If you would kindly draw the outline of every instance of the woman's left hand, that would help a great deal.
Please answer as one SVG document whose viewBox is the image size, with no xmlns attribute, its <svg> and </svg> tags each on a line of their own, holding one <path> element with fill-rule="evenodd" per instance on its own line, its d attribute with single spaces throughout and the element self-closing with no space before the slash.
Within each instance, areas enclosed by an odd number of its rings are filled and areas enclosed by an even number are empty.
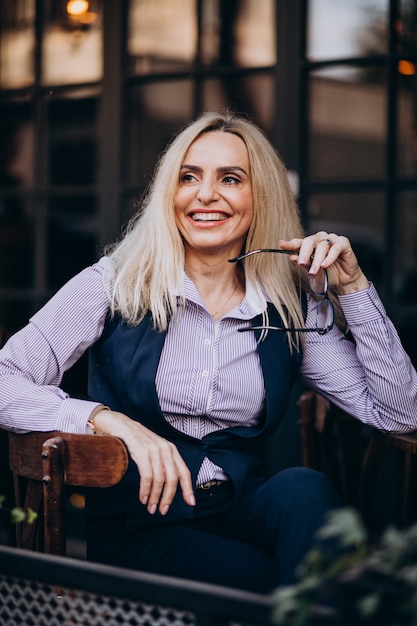
<svg viewBox="0 0 417 626">
<path fill-rule="evenodd" d="M 310 275 L 316 275 L 320 268 L 326 268 L 328 272 L 329 284 L 334 291 L 340 295 L 348 294 L 369 288 L 369 282 L 359 266 L 356 256 L 353 251 L 349 240 L 345 237 L 322 231 L 303 239 L 297 238 L 287 241 L 280 241 L 280 248 L 288 250 L 294 250 L 295 259 L 299 265 L 307 267 Z"/>
</svg>

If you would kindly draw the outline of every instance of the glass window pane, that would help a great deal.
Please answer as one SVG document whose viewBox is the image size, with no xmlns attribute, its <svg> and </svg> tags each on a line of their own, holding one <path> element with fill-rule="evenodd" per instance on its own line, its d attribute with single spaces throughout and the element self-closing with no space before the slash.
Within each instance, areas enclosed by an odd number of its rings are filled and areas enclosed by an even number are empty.
<svg viewBox="0 0 417 626">
<path fill-rule="evenodd" d="M 98 159 L 97 155 L 98 143 L 97 129 L 98 101 L 92 94 L 83 97 L 78 93 L 50 99 L 48 103 L 48 167 L 50 184 L 90 184 L 96 182 L 98 178 Z"/>
<path fill-rule="evenodd" d="M 127 50 L 129 61 L 129 69 L 137 74 L 144 74 L 154 72 L 171 72 L 181 69 L 193 62 L 196 56 L 197 36 L 197 27 L 196 4 L 195 0 L 142 0 L 129 0 Z"/>
<path fill-rule="evenodd" d="M 417 13 L 415 0 L 400 0 L 400 14 L 401 20 L 399 26 L 399 33 L 401 45 L 401 50 L 406 53 L 417 51 Z M 409 71 L 413 71 L 413 67 L 408 67 Z M 414 74 L 415 72 L 415 66 L 414 68 Z"/>
<path fill-rule="evenodd" d="M 34 127 L 32 105 L 23 100 L 14 99 L 0 106 L 0 187 L 8 189 L 31 188 L 33 184 Z"/>
<path fill-rule="evenodd" d="M 307 55 L 311 60 L 321 60 L 333 58 L 344 58 L 356 56 L 362 56 L 387 51 L 388 13 L 388 0 L 352 0 L 345 2 L 330 0 L 309 0 L 308 4 L 309 10 Z"/>
<path fill-rule="evenodd" d="M 29 288 L 32 283 L 33 250 L 32 249 L 33 231 L 32 208 L 28 200 L 17 194 L 12 196 L 5 195 L 0 198 L 0 290 L 7 287 L 13 289 Z M 0 304 L 2 299 L 0 296 Z"/>
<path fill-rule="evenodd" d="M 200 29 L 196 10 L 197 4 L 196 0 L 160 0 L 156 3 L 151 0 L 131 0 L 129 5 L 127 50 L 129 59 L 129 70 L 136 74 L 145 74 L 155 72 L 173 72 L 190 67 L 195 61 L 205 65 L 233 65 L 252 67 L 273 65 L 276 61 L 275 20 L 275 0 L 241 0 L 237 2 L 218 0 L 205 0 L 201 2 Z"/>
<path fill-rule="evenodd" d="M 323 230 L 348 237 L 365 273 L 377 286 L 382 284 L 382 263 L 384 252 L 384 224 L 385 200 L 382 193 L 360 193 L 346 192 L 344 193 L 332 193 L 312 194 L 309 199 L 308 208 L 308 219 L 307 230 L 311 233 Z"/>
<path fill-rule="evenodd" d="M 309 112 L 310 134 L 309 158 L 311 179 L 329 179 L 333 178 L 358 179 L 383 176 L 385 165 L 386 119 L 386 91 L 384 85 L 357 81 L 344 82 L 316 76 L 310 81 L 310 108 Z"/>
<path fill-rule="evenodd" d="M 127 193 L 123 200 L 122 219 L 122 224 L 126 223 L 135 215 L 139 208 L 140 204 L 140 198 L 142 190 L 135 192 L 137 193 L 133 192 Z"/>
<path fill-rule="evenodd" d="M 194 87 L 192 81 L 183 80 L 164 82 L 135 87 L 128 92 L 126 106 L 127 115 L 126 128 L 126 156 L 123 170 L 126 182 L 132 184 L 146 185 L 153 172 L 158 156 L 172 138 L 174 133 L 192 118 L 193 112 L 193 99 Z"/>
<path fill-rule="evenodd" d="M 4 344 L 8 338 L 27 324 L 30 317 L 35 311 L 36 309 L 31 302 L 24 298 L 15 297 L 7 298 L 2 297 L 0 300 L 0 349 Z M 9 517 L 6 522 L 10 524 Z"/>
<path fill-rule="evenodd" d="M 398 94 L 398 170 L 399 176 L 416 176 L 417 172 L 417 84 L 415 76 L 401 76 Z"/>
<path fill-rule="evenodd" d="M 397 223 L 397 227 L 396 256 L 395 260 L 398 291 L 398 299 L 401 304 L 417 305 L 417 199 L 415 193 L 407 192 L 399 195 L 395 214 Z"/>
<path fill-rule="evenodd" d="M 238 9 L 236 17 L 235 36 L 235 60 L 238 65 L 246 67 L 251 67 L 272 65 L 276 63 L 276 30 L 275 9 L 276 3 L 272 0 L 264 0 L 260 3 L 259 0 L 242 0 L 236 4 Z"/>
<path fill-rule="evenodd" d="M 401 176 L 416 176 L 417 170 L 417 62 L 411 57 L 400 60 L 398 65 L 399 75 L 398 106 L 398 171 Z M 399 27 L 401 49 L 406 55 L 417 54 L 417 17 L 416 4 L 414 0 L 401 0 L 401 21 Z"/>
<path fill-rule="evenodd" d="M 259 67 L 272 65 L 276 63 L 276 3 L 272 0 L 242 0 L 236 2 L 213 0 L 207 0 L 202 3 L 200 55 L 200 62 L 204 65 L 236 65 L 244 67 Z"/>
<path fill-rule="evenodd" d="M 49 201 L 49 212 L 47 228 L 47 255 L 46 259 L 47 275 L 47 288 L 56 289 L 86 266 L 96 261 L 99 253 L 96 234 L 98 227 L 96 214 L 97 210 L 96 201 L 94 197 L 75 197 L 69 198 L 64 196 L 55 198 Z"/>
<path fill-rule="evenodd" d="M 396 240 L 394 273 L 395 279 L 395 296 L 397 304 L 400 305 L 396 323 L 404 346 L 415 366 L 417 365 L 417 334 L 416 325 L 417 303 L 417 200 L 415 192 L 406 192 L 398 195 L 398 199 L 395 214 L 397 222 L 396 227 L 397 236 Z"/>
<path fill-rule="evenodd" d="M 42 55 L 41 82 L 48 85 L 67 84 L 73 84 L 98 81 L 102 78 L 103 69 L 102 40 L 102 13 L 101 0 L 70 0 L 63 2 L 56 0 L 50 0 L 44 3 L 45 27 L 44 38 L 42 44 Z"/>
<path fill-rule="evenodd" d="M 202 110 L 218 111 L 222 112 L 229 107 L 249 115 L 267 132 L 272 130 L 274 124 L 275 102 L 275 83 L 273 74 L 266 72 L 255 76 L 235 77 L 228 77 L 224 79 L 208 79 L 203 82 L 201 90 L 202 96 Z"/>
<path fill-rule="evenodd" d="M 33 83 L 35 79 L 34 66 L 35 32 L 34 28 L 35 20 L 35 0 L 16 0 L 12 2 L 0 2 L 0 88 L 19 88 L 27 86 Z"/>
</svg>

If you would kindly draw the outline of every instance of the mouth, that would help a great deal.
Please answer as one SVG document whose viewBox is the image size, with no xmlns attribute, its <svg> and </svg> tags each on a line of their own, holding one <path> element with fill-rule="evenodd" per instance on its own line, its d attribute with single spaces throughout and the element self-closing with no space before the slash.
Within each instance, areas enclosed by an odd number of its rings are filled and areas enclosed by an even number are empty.
<svg viewBox="0 0 417 626">
<path fill-rule="evenodd" d="M 218 222 L 228 220 L 229 216 L 222 213 L 214 212 L 201 212 L 195 211 L 197 212 L 190 213 L 189 217 L 194 221 L 199 222 Z"/>
</svg>

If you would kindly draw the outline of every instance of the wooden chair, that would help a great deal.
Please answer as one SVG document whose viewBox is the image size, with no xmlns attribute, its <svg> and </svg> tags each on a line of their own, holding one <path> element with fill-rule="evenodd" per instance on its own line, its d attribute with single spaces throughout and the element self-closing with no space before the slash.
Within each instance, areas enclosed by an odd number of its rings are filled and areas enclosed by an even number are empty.
<svg viewBox="0 0 417 626">
<path fill-rule="evenodd" d="M 406 434 L 389 434 L 366 426 L 342 410 L 328 403 L 325 407 L 326 418 L 318 429 L 316 425 L 317 406 L 322 410 L 324 401 L 318 394 L 308 391 L 301 395 L 298 402 L 300 413 L 300 423 L 303 465 L 327 473 L 331 478 L 346 504 L 355 506 L 360 510 L 367 525 L 371 532 L 377 530 L 376 515 L 377 495 L 382 466 L 389 452 L 393 452 L 395 490 L 397 498 L 394 520 L 398 526 L 406 526 L 417 519 L 417 499 L 414 493 L 417 464 L 417 431 Z"/>
<path fill-rule="evenodd" d="M 32 432 L 23 434 L 9 433 L 9 464 L 13 474 L 16 506 L 34 510 L 39 516 L 33 524 L 25 522 L 16 525 L 16 541 L 18 547 L 62 555 L 66 554 L 65 495 L 65 486 L 86 487 L 109 487 L 118 483 L 126 472 L 128 463 L 128 455 L 125 445 L 116 437 L 83 435 L 55 432 Z M 382 462 L 389 448 L 397 451 L 398 525 L 407 525 L 416 515 L 416 499 L 412 493 L 415 464 L 413 458 L 417 461 L 417 433 L 402 435 L 391 435 L 367 428 L 343 411 L 326 404 L 324 427 L 316 428 L 317 405 L 323 406 L 323 399 L 311 392 L 305 392 L 299 399 L 302 452 L 304 466 L 323 471 L 331 477 L 346 503 L 356 506 L 362 513 L 369 528 L 375 528 L 375 507 L 379 474 Z"/>
<path fill-rule="evenodd" d="M 65 499 L 65 485 L 80 487 L 109 487 L 118 483 L 125 474 L 128 464 L 128 452 L 123 442 L 115 437 L 84 435 L 55 432 L 30 432 L 23 434 L 9 433 L 9 464 L 13 474 L 16 506 L 23 507 L 26 511 L 30 508 L 38 514 L 37 520 L 32 524 L 25 522 L 16 525 L 16 537 L 17 547 L 42 551 L 52 554 L 65 555 L 66 551 Z"/>
</svg>

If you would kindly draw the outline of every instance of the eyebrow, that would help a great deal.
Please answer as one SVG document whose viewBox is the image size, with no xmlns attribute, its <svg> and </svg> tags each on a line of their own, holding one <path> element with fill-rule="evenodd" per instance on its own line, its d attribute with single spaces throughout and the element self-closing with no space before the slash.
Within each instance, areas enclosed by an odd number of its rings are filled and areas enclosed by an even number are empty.
<svg viewBox="0 0 417 626">
<path fill-rule="evenodd" d="M 217 168 L 217 171 L 220 173 L 241 172 L 246 176 L 249 176 L 245 169 L 239 166 L 222 166 Z M 196 172 L 201 172 L 202 168 L 198 166 L 192 165 L 184 164 L 181 166 L 181 170 L 187 169 Z"/>
</svg>

